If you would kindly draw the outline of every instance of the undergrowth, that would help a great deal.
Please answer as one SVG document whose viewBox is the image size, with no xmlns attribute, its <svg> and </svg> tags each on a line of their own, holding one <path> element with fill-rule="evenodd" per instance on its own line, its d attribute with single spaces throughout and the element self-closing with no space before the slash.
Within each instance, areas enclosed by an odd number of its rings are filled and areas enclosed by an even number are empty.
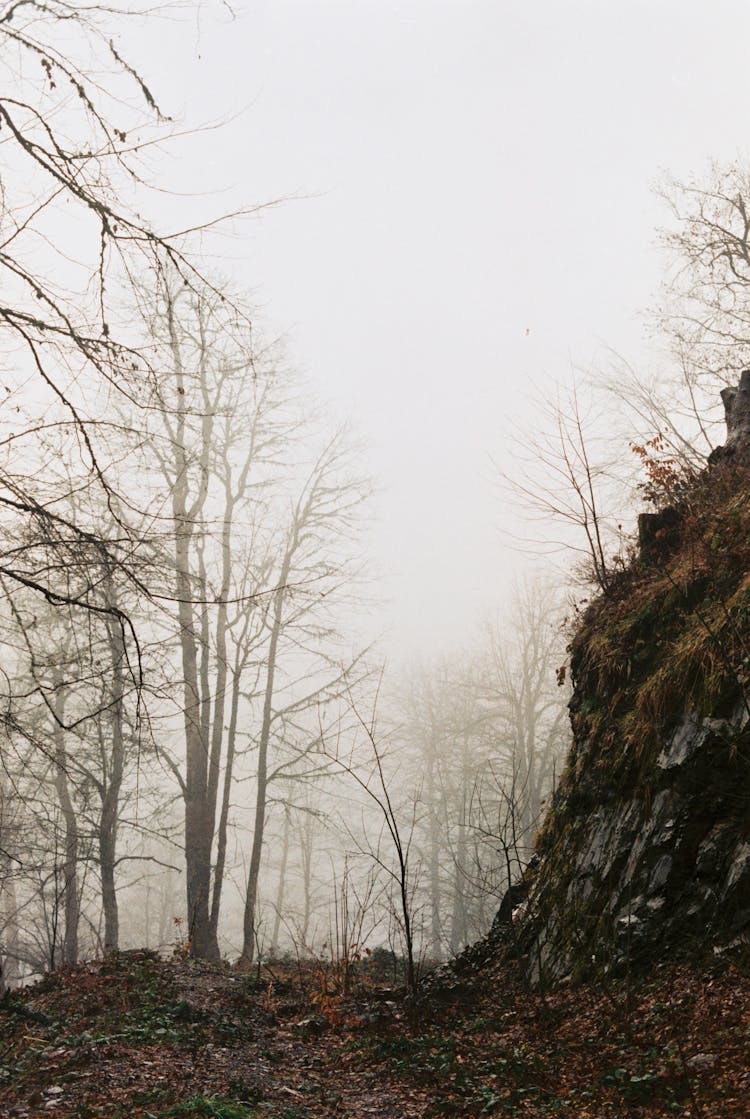
<svg viewBox="0 0 750 1119">
<path fill-rule="evenodd" d="M 750 718 L 750 468 L 724 463 L 699 477 L 681 498 L 675 519 L 650 549 L 648 562 L 638 556 L 607 592 L 593 601 L 580 618 L 569 647 L 574 690 L 571 709 L 574 743 L 554 803 L 538 839 L 540 853 L 548 849 L 556 836 L 561 808 L 572 798 L 583 798 L 600 777 L 614 795 L 621 789 L 644 786 L 669 733 L 687 712 L 707 718 L 745 712 Z"/>
</svg>

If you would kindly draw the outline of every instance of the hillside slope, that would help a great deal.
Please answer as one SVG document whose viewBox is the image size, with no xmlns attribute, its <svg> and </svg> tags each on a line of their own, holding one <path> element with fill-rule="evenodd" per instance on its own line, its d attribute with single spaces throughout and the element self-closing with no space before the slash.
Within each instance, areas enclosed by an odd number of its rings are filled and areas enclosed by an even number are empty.
<svg viewBox="0 0 750 1119">
<path fill-rule="evenodd" d="M 571 645 L 573 748 L 538 840 L 539 865 L 526 884 L 531 888 L 520 923 L 520 936 L 534 982 L 575 978 L 654 959 L 697 956 L 728 950 L 744 951 L 750 937 L 750 431 L 750 373 L 746 373 L 738 389 L 724 391 L 729 433 L 726 447 L 713 454 L 711 465 L 663 511 L 641 518 L 641 554 L 583 614 Z"/>
</svg>

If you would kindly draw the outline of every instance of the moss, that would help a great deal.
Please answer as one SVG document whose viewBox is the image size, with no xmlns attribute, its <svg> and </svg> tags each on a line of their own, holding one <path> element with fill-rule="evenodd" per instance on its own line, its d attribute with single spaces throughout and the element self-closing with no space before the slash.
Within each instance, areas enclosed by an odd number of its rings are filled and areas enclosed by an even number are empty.
<svg viewBox="0 0 750 1119">
<path fill-rule="evenodd" d="M 590 604 L 571 643 L 571 670 L 576 691 L 572 706 L 575 734 L 595 740 L 591 755 L 596 765 L 624 778 L 633 776 L 633 765 L 622 765 L 622 752 L 635 751 L 640 773 L 648 769 L 679 714 L 690 708 L 706 716 L 735 703 L 750 672 L 750 472 L 741 466 L 706 472 L 683 501 L 675 541 L 667 558 L 657 566 L 636 561 L 616 588 Z"/>
</svg>

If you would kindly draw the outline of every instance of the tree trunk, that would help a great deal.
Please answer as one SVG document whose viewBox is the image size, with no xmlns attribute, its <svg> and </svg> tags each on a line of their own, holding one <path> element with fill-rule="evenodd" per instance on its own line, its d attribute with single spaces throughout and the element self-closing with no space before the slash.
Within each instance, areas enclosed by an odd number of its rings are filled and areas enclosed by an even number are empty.
<svg viewBox="0 0 750 1119">
<path fill-rule="evenodd" d="M 468 740 L 465 735 L 462 741 L 459 818 L 455 857 L 453 900 L 451 923 L 450 950 L 452 954 L 456 954 L 465 946 L 467 939 L 467 921 L 465 892 L 467 845 L 467 792 L 468 770 Z"/>
<path fill-rule="evenodd" d="M 80 913 L 78 886 L 78 860 L 79 838 L 78 823 L 68 784 L 67 760 L 63 728 L 55 723 L 54 732 L 55 756 L 55 787 L 63 818 L 64 828 L 63 886 L 64 934 L 62 950 L 62 964 L 75 964 L 78 959 L 78 929 Z M 61 717 L 58 700 L 59 688 L 56 693 L 56 714 Z"/>
<path fill-rule="evenodd" d="M 310 919 L 312 912 L 312 872 L 313 850 L 313 816 L 308 811 L 305 815 L 305 825 L 299 829 L 300 836 L 303 902 L 302 917 L 299 932 L 302 948 L 307 950 L 307 943 Z"/>
<path fill-rule="evenodd" d="M 281 859 L 278 877 L 273 930 L 271 938 L 271 953 L 274 958 L 278 955 L 278 945 L 287 868 L 290 843 L 291 813 L 288 803 L 285 807 Z"/>
<path fill-rule="evenodd" d="M 227 737 L 227 748 L 220 814 L 217 829 L 217 850 L 213 884 L 213 891 L 210 918 L 212 935 L 218 939 L 218 925 L 222 891 L 226 862 L 228 823 L 235 754 L 240 692 L 240 675 L 237 671 L 233 676 L 230 720 Z"/>
<path fill-rule="evenodd" d="M 219 959 L 218 945 L 211 929 L 209 907 L 211 873 L 212 817 L 207 797 L 208 750 L 201 721 L 201 701 L 198 664 L 198 643 L 194 627 L 187 553 L 186 534 L 189 530 L 178 530 L 176 540 L 176 577 L 183 677 L 183 712 L 186 748 L 186 775 L 184 791 L 185 823 L 186 893 L 188 932 L 192 954 L 198 958 Z"/>
<path fill-rule="evenodd" d="M 196 629 L 190 557 L 194 539 L 196 520 L 202 512 L 208 490 L 208 461 L 213 419 L 209 408 L 201 416 L 198 488 L 190 501 L 187 443 L 187 408 L 179 407 L 176 411 L 173 428 L 166 412 L 165 418 L 173 453 L 171 488 L 174 538 L 175 589 L 177 602 L 183 690 L 183 713 L 186 753 L 185 779 L 182 786 L 185 811 L 186 900 L 189 942 L 192 954 L 198 958 L 219 959 L 218 945 L 211 929 L 209 910 L 213 832 L 213 815 L 208 799 L 209 742 L 205 714 L 206 694 L 201 688 L 199 660 L 200 637 Z M 173 297 L 169 293 L 167 299 L 167 319 L 178 400 L 185 397 L 185 380 Z"/>
<path fill-rule="evenodd" d="M 435 743 L 434 738 L 430 745 L 427 761 L 426 788 L 429 818 L 428 851 L 428 868 L 430 893 L 431 943 L 431 953 L 434 959 L 440 959 L 443 951 L 441 929 L 441 899 L 439 859 L 440 855 L 440 841 L 437 811 L 437 793 L 435 777 Z"/>
<path fill-rule="evenodd" d="M 99 843 L 99 851 L 102 903 L 104 918 L 104 951 L 108 953 L 117 950 L 119 946 L 119 914 L 115 881 L 116 822 L 106 829 L 103 817 Z"/>
<path fill-rule="evenodd" d="M 220 958 L 217 939 L 211 924 L 209 910 L 214 814 L 208 795 L 208 753 L 207 729 L 202 718 L 203 702 L 199 678 L 198 641 L 191 602 L 191 582 L 189 578 L 188 541 L 193 529 L 183 523 L 176 533 L 176 578 L 183 677 L 183 711 L 186 747 L 186 776 L 184 789 L 185 819 L 186 890 L 188 931 L 192 955 L 200 958 L 216 960 Z"/>
<path fill-rule="evenodd" d="M 104 778 L 98 841 L 104 927 L 104 952 L 116 951 L 119 946 L 119 914 L 115 879 L 117 836 L 119 820 L 119 803 L 125 763 L 124 688 L 125 645 L 121 628 L 116 618 L 109 616 L 107 620 L 108 637 L 112 674 L 110 713 L 112 738 L 109 758 L 103 750 Z M 113 587 L 110 580 L 108 592 L 110 602 L 116 605 Z"/>
<path fill-rule="evenodd" d="M 5 948 L 4 957 L 0 955 L 0 995 L 6 989 L 14 986 L 20 978 L 19 956 L 20 936 L 16 888 L 14 878 L 9 874 L 4 878 L 0 887 L 0 935 Z"/>
<path fill-rule="evenodd" d="M 255 818 L 243 924 L 243 944 L 240 962 L 246 965 L 251 964 L 254 958 L 256 942 L 256 913 L 259 877 L 266 818 L 268 774 L 268 754 L 272 717 L 272 707 L 278 646 L 281 631 L 285 592 L 291 564 L 291 547 L 285 556 L 274 601 L 273 619 L 266 671 L 266 681 L 261 731 L 259 744 Z"/>
</svg>

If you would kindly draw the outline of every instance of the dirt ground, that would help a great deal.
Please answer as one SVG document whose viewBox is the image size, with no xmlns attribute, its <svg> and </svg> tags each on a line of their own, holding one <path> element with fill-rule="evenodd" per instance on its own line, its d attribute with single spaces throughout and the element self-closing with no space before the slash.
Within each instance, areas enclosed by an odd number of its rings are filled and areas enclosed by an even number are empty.
<svg viewBox="0 0 750 1119">
<path fill-rule="evenodd" d="M 302 968 L 264 967 L 250 976 L 183 958 L 166 959 L 138 950 L 54 973 L 35 986 L 0 1000 L 0 1115 L 5 1119 L 95 1119 L 325 1119 L 506 1116 L 645 1117 L 673 1115 L 709 1119 L 746 1119 L 750 1114 L 750 981 L 736 964 L 663 968 L 637 983 L 572 988 L 544 995 L 527 991 L 514 962 L 498 963 L 448 989 L 440 987 L 414 1004 L 372 975 L 364 963 L 345 998 L 339 989 L 341 976 L 319 964 Z"/>
</svg>

